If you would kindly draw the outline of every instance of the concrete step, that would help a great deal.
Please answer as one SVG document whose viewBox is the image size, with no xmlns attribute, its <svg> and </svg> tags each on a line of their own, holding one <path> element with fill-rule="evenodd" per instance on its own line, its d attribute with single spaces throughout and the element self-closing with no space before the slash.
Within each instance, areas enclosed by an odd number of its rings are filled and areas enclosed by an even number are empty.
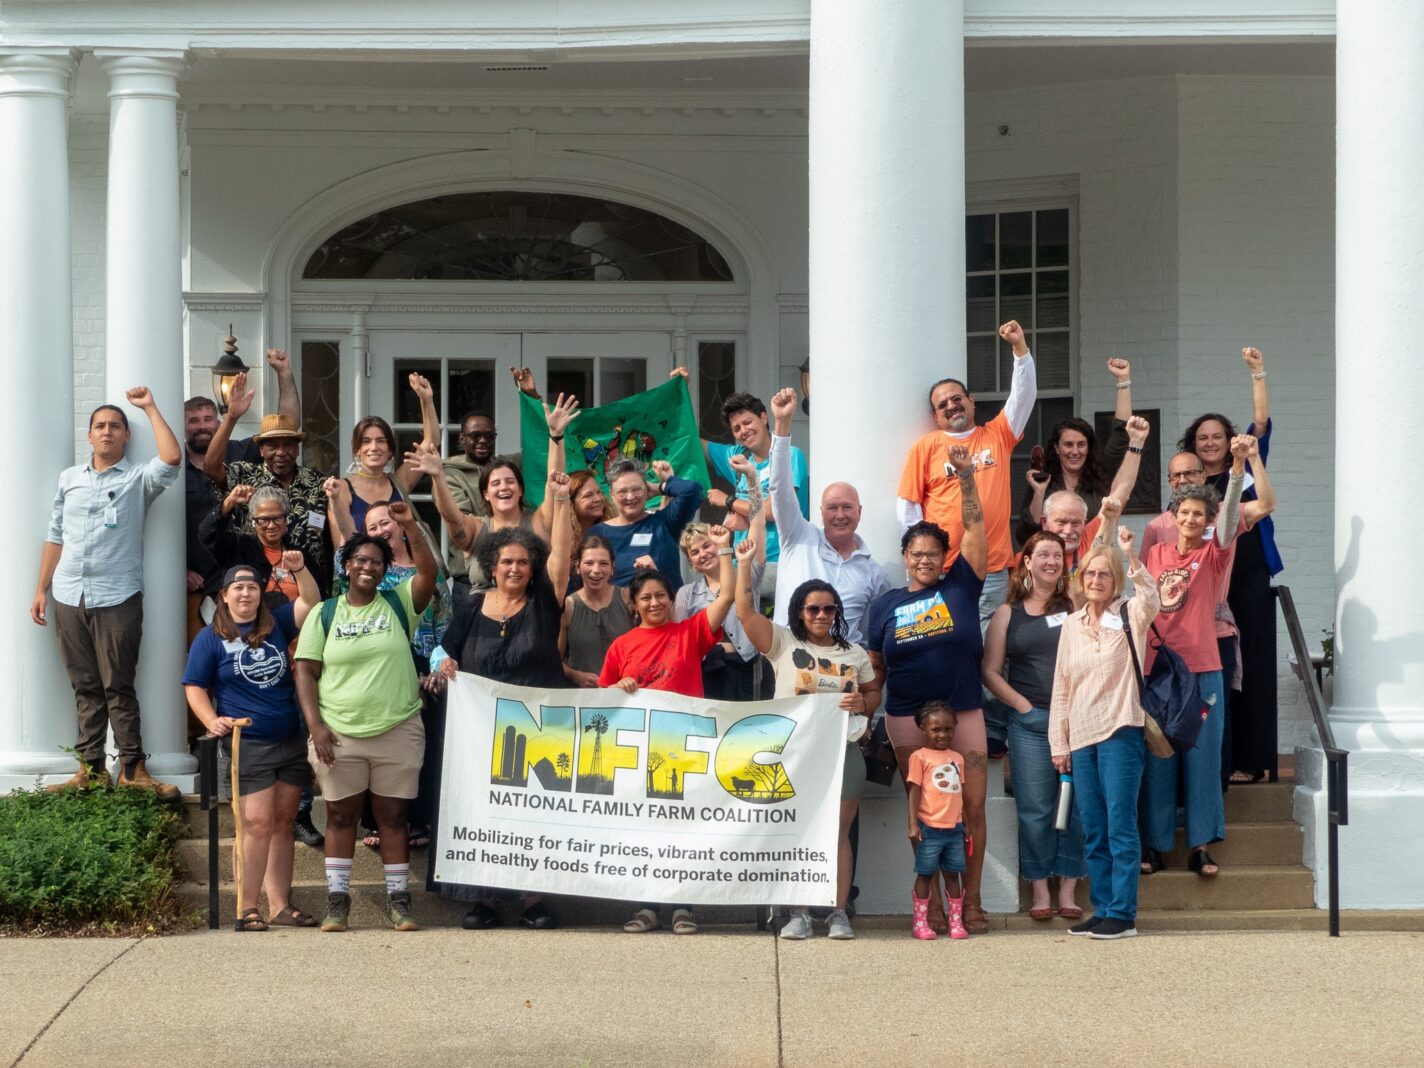
<svg viewBox="0 0 1424 1068">
<path fill-rule="evenodd" d="M 190 880 L 200 885 L 206 885 L 208 865 L 206 839 L 191 838 L 178 841 L 175 852 Z M 325 875 L 324 856 L 321 850 L 297 844 L 294 853 L 294 883 L 308 882 L 323 883 Z M 383 866 L 378 853 L 362 845 L 358 841 L 353 859 L 352 882 L 383 885 L 384 875 Z M 219 877 L 223 885 L 232 881 L 232 854 L 233 838 L 219 839 Z M 428 858 L 428 848 L 410 851 L 411 881 L 423 884 L 426 877 Z"/>
<path fill-rule="evenodd" d="M 1299 864 L 1229 866 L 1216 852 L 1212 853 L 1222 865 L 1222 873 L 1213 879 L 1204 879 L 1177 866 L 1140 879 L 1139 887 L 1139 907 L 1143 910 L 1183 910 L 1198 911 L 1256 909 L 1313 909 L 1313 873 Z M 1087 879 L 1078 884 L 1075 898 L 1080 907 L 1089 908 L 1089 889 Z M 1031 903 L 1031 887 L 1024 882 L 1020 897 L 1020 915 L 1026 915 Z"/>
<path fill-rule="evenodd" d="M 1295 784 L 1291 782 L 1263 783 L 1231 786 L 1225 796 L 1225 810 L 1228 827 L 1233 823 L 1279 821 L 1292 819 Z"/>
<path fill-rule="evenodd" d="M 1318 931 L 1323 934 L 1328 931 L 1328 911 L 1311 908 L 1288 909 L 1143 910 L 1138 912 L 1137 925 L 1142 934 L 1224 931 Z M 1383 931 L 1424 932 L 1424 910 L 1382 911 L 1349 910 L 1341 913 L 1341 934 Z M 1048 932 L 1064 936 L 1072 921 L 1056 918 L 1046 921 L 1035 921 L 1023 913 L 1006 916 L 991 916 L 991 930 L 997 930 L 1001 920 L 1003 930 L 1010 932 Z"/>
<path fill-rule="evenodd" d="M 1299 865 L 1302 860 L 1303 838 L 1300 826 L 1290 819 L 1272 821 L 1232 823 L 1228 825 L 1226 840 L 1209 846 L 1208 852 L 1221 866 L 1284 865 Z M 1179 829 L 1177 836 L 1177 847 L 1164 856 L 1169 869 L 1186 867 L 1189 852 L 1186 846 L 1184 833 Z"/>
</svg>

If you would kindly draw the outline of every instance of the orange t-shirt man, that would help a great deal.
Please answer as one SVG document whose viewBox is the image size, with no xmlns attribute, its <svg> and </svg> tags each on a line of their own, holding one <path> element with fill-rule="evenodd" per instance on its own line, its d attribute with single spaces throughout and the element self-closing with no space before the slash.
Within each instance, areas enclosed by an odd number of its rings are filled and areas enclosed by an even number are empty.
<svg viewBox="0 0 1424 1068">
<path fill-rule="evenodd" d="M 947 429 L 948 416 L 937 410 L 936 419 L 940 427 L 917 440 L 910 450 L 897 491 L 899 518 L 904 529 L 922 518 L 936 524 L 949 534 L 950 552 L 944 563 L 947 569 L 957 556 L 963 539 L 959 481 L 949 460 L 949 448 L 957 444 L 966 446 L 974 465 L 976 487 L 984 512 L 988 551 L 988 572 L 996 572 L 1010 567 L 1015 557 L 1010 534 L 1014 509 L 1011 466 L 1012 451 L 1021 439 L 1036 398 L 1036 381 L 1032 355 L 1026 350 L 1014 358 L 1010 392 L 1002 410 L 985 425 L 973 425 L 959 432 Z M 946 388 L 952 395 L 960 393 L 960 384 L 951 380 L 949 385 L 936 386 L 935 394 Z M 965 396 L 971 421 L 973 399 L 971 394 Z"/>
</svg>

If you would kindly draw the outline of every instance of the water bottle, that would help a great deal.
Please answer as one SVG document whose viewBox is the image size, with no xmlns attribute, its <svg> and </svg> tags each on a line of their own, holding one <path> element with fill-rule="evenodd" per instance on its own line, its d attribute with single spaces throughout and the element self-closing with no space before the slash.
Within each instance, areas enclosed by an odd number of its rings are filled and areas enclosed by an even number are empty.
<svg viewBox="0 0 1424 1068">
<path fill-rule="evenodd" d="M 1054 820 L 1054 828 L 1058 831 L 1066 831 L 1069 826 L 1071 815 L 1073 792 L 1073 783 L 1071 775 L 1066 772 L 1059 775 L 1060 786 Z"/>
</svg>

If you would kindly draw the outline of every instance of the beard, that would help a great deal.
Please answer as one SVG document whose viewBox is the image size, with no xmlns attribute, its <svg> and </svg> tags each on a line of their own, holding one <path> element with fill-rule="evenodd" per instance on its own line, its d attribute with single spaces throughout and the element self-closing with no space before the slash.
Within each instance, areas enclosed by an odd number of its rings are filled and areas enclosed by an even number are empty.
<svg viewBox="0 0 1424 1068">
<path fill-rule="evenodd" d="M 187 448 L 194 453 L 205 454 L 214 435 L 212 431 L 201 430 L 187 436 L 185 440 Z"/>
</svg>

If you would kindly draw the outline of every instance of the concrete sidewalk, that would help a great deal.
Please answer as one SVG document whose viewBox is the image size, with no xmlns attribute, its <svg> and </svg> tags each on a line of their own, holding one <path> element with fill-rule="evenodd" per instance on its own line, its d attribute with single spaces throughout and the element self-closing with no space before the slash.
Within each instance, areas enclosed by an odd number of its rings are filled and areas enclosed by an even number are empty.
<svg viewBox="0 0 1424 1068">
<path fill-rule="evenodd" d="M 916 943 L 905 931 L 877 925 L 850 943 L 788 943 L 743 927 L 713 928 L 689 939 L 662 932 L 637 937 L 601 930 L 394 933 L 370 928 L 338 936 L 309 931 L 208 932 L 146 940 L 0 940 L 0 1064 L 47 1065 L 500 1065 L 858 1065 L 949 1063 L 1233 1064 L 1418 1065 L 1424 1045 L 1424 934 L 1355 933 L 1333 940 L 1316 933 L 1214 932 L 1146 935 L 1126 942 L 1095 942 L 1054 932 L 998 933 L 961 942 Z"/>
</svg>

